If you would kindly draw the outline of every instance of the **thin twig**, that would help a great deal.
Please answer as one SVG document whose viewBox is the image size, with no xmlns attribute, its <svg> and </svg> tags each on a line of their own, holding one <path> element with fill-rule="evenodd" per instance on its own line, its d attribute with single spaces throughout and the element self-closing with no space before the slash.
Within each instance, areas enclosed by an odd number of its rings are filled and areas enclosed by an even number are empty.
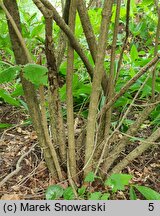
<svg viewBox="0 0 160 216">
<path fill-rule="evenodd" d="M 0 187 L 1 187 L 11 178 L 15 175 L 19 174 L 18 173 L 22 168 L 22 166 L 20 165 L 23 160 L 34 148 L 37 144 L 36 142 L 29 150 L 29 151 L 22 155 L 19 159 L 16 165 L 16 169 L 13 171 L 3 179 L 0 183 Z"/>
</svg>

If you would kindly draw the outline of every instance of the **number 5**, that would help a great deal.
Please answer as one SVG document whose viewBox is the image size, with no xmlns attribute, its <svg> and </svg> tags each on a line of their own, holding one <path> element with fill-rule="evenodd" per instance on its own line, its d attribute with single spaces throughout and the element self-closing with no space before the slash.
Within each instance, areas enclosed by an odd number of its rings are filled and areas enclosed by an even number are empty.
<svg viewBox="0 0 160 216">
<path fill-rule="evenodd" d="M 149 203 L 148 208 L 149 211 L 153 211 L 154 209 L 154 203 Z"/>
</svg>

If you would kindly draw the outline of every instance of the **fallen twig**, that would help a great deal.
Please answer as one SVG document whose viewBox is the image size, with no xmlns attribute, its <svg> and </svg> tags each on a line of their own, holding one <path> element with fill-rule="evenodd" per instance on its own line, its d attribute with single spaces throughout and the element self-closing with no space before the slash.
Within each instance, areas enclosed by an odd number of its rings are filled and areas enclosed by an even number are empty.
<svg viewBox="0 0 160 216">
<path fill-rule="evenodd" d="M 22 165 L 21 167 L 20 165 L 23 160 L 34 148 L 37 144 L 36 142 L 29 150 L 29 151 L 22 155 L 21 156 L 18 161 L 16 165 L 16 169 L 4 178 L 0 183 L 0 187 L 1 187 L 11 178 L 15 175 L 19 173 L 18 172 L 22 169 Z"/>
</svg>

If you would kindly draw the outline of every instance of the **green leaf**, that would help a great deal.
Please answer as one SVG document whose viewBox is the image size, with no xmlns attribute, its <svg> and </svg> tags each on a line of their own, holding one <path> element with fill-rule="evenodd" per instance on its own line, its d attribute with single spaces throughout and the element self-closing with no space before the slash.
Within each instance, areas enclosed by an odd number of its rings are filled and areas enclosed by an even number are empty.
<svg viewBox="0 0 160 216">
<path fill-rule="evenodd" d="M 45 67 L 40 65 L 34 64 L 28 64 L 26 65 L 25 65 L 23 69 L 24 73 L 24 77 L 28 80 L 32 82 L 33 84 L 37 85 L 44 84 L 42 85 L 47 85 L 47 78 L 48 80 L 47 75 L 48 69 Z"/>
<path fill-rule="evenodd" d="M 134 77 L 136 73 L 133 67 L 131 67 L 129 71 L 129 75 L 131 76 L 132 79 Z"/>
<path fill-rule="evenodd" d="M 101 196 L 101 200 L 108 200 L 110 196 L 110 194 L 109 193 L 105 193 Z"/>
<path fill-rule="evenodd" d="M 4 101 L 14 106 L 20 106 L 20 105 L 19 101 L 18 101 L 11 96 L 9 96 L 11 95 L 7 93 L 4 89 L 0 89 L 0 97 L 3 98 Z"/>
<path fill-rule="evenodd" d="M 46 199 L 49 200 L 55 200 L 59 198 L 63 195 L 63 188 L 61 186 L 57 185 L 52 185 L 48 187 L 45 194 L 46 194 Z"/>
<path fill-rule="evenodd" d="M 9 128 L 13 126 L 13 124 L 1 123 L 0 124 L 0 129 Z"/>
<path fill-rule="evenodd" d="M 151 123 L 153 126 L 154 124 L 158 126 L 159 124 L 160 126 L 160 113 L 158 114 L 157 115 Z"/>
<path fill-rule="evenodd" d="M 143 0 L 142 3 L 143 5 L 147 6 L 151 4 L 153 4 L 153 0 Z"/>
<path fill-rule="evenodd" d="M 135 185 L 133 186 L 148 200 L 160 200 L 160 193 L 159 193 L 148 187 Z"/>
<path fill-rule="evenodd" d="M 84 195 L 85 191 L 86 191 L 86 187 L 84 186 L 82 186 L 82 187 L 78 189 L 78 195 L 80 196 Z"/>
<path fill-rule="evenodd" d="M 101 196 L 101 192 L 93 192 L 95 193 L 91 193 L 88 200 L 100 200 Z"/>
<path fill-rule="evenodd" d="M 30 25 L 32 21 L 37 17 L 37 13 L 35 13 L 29 18 L 28 22 Z"/>
<path fill-rule="evenodd" d="M 27 103 L 24 101 L 20 99 L 19 100 L 20 104 L 28 111 L 29 111 L 28 108 Z"/>
<path fill-rule="evenodd" d="M 74 193 L 72 187 L 69 187 L 65 189 L 63 193 L 63 198 L 66 200 L 73 200 L 75 198 Z"/>
<path fill-rule="evenodd" d="M 88 110 L 83 110 L 85 111 L 81 111 L 83 112 L 81 113 L 84 118 L 87 119 L 88 115 Z"/>
<path fill-rule="evenodd" d="M 12 66 L 14 67 L 10 67 L 6 69 L 1 72 L 0 73 L 0 84 L 7 82 L 10 82 L 16 78 L 16 77 L 19 73 L 21 69 L 21 67 L 19 66 Z"/>
<path fill-rule="evenodd" d="M 122 122 L 128 126 L 130 126 L 134 121 L 130 119 L 126 119 Z"/>
<path fill-rule="evenodd" d="M 147 96 L 151 95 L 152 89 L 152 87 L 146 84 L 143 88 L 142 90 L 142 94 L 140 98 L 141 99 Z"/>
<path fill-rule="evenodd" d="M 60 65 L 60 69 L 59 70 L 61 74 L 66 75 L 67 61 L 65 61 Z"/>
<path fill-rule="evenodd" d="M 44 25 L 42 24 L 40 25 L 38 25 L 34 27 L 31 33 L 31 37 L 33 38 L 41 33 Z"/>
<path fill-rule="evenodd" d="M 137 200 L 137 197 L 134 189 L 132 185 L 130 188 L 129 194 L 130 196 L 130 200 Z"/>
<path fill-rule="evenodd" d="M 15 89 L 11 94 L 12 97 L 16 97 L 24 95 L 24 93 L 23 88 L 21 84 L 17 85 Z"/>
<path fill-rule="evenodd" d="M 138 52 L 136 47 L 133 43 L 130 53 L 132 61 L 136 61 L 134 60 L 138 59 Z"/>
<path fill-rule="evenodd" d="M 80 87 L 80 88 L 75 90 L 73 93 L 73 96 L 77 97 L 81 96 L 85 96 L 90 95 L 91 91 L 91 86 L 89 85 L 83 85 L 81 86 Z"/>
<path fill-rule="evenodd" d="M 95 175 L 93 172 L 89 172 L 86 177 L 85 176 L 84 182 L 93 182 L 94 181 L 96 176 Z"/>
<path fill-rule="evenodd" d="M 117 100 L 114 105 L 115 108 L 120 107 L 124 107 L 128 102 L 129 104 L 130 99 L 124 96 L 123 96 Z"/>
<path fill-rule="evenodd" d="M 116 192 L 118 190 L 124 190 L 125 188 L 124 186 L 128 185 L 130 180 L 131 180 L 132 176 L 127 174 L 113 174 L 105 181 L 105 185 L 109 186 L 111 187 L 113 192 Z"/>
<path fill-rule="evenodd" d="M 8 63 L 4 61 L 0 61 L 0 67 L 4 68 L 2 67 L 4 67 L 8 68 L 12 66 Z"/>
<path fill-rule="evenodd" d="M 60 88 L 59 93 L 60 91 L 60 97 L 62 102 L 64 102 L 66 99 L 66 84 L 65 84 Z"/>
<path fill-rule="evenodd" d="M 133 16 L 135 14 L 133 13 L 137 11 L 137 9 L 136 5 L 135 0 L 131 0 L 130 7 L 130 15 Z"/>
</svg>

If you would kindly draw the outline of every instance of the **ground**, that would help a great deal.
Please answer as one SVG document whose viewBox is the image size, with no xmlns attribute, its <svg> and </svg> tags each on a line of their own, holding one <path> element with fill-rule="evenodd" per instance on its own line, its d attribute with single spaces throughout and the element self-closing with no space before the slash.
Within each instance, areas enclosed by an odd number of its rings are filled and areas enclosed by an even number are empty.
<svg viewBox="0 0 160 216">
<path fill-rule="evenodd" d="M 13 127 L 1 130 L 0 155 L 0 182 L 13 171 L 15 170 L 18 162 L 21 157 L 22 160 L 20 166 L 20 171 L 15 175 L 8 179 L 5 183 L 0 189 L 0 195 L 1 199 L 45 199 L 45 191 L 48 186 L 54 183 L 49 173 L 44 161 L 42 152 L 38 145 L 37 137 L 35 132 L 33 129 L 31 124 L 23 125 L 25 119 L 28 119 L 28 115 L 24 110 L 2 103 L 0 109 L 1 123 L 5 123 L 14 124 Z M 132 174 L 134 177 L 133 182 L 141 185 L 148 186 L 160 193 L 160 154 L 157 153 L 160 152 L 160 145 L 156 145 L 158 146 L 149 150 L 142 155 L 131 163 L 123 172 Z M 122 192 L 118 192 L 114 197 L 114 199 L 127 199 L 128 195 Z M 145 127 L 145 130 L 142 130 L 139 136 L 146 136 L 151 131 Z M 32 151 L 27 154 L 26 153 L 32 148 Z M 94 188 L 102 188 L 95 185 Z M 127 154 L 127 151 L 122 153 L 123 154 Z M 24 154 L 26 154 L 24 158 Z"/>
</svg>

